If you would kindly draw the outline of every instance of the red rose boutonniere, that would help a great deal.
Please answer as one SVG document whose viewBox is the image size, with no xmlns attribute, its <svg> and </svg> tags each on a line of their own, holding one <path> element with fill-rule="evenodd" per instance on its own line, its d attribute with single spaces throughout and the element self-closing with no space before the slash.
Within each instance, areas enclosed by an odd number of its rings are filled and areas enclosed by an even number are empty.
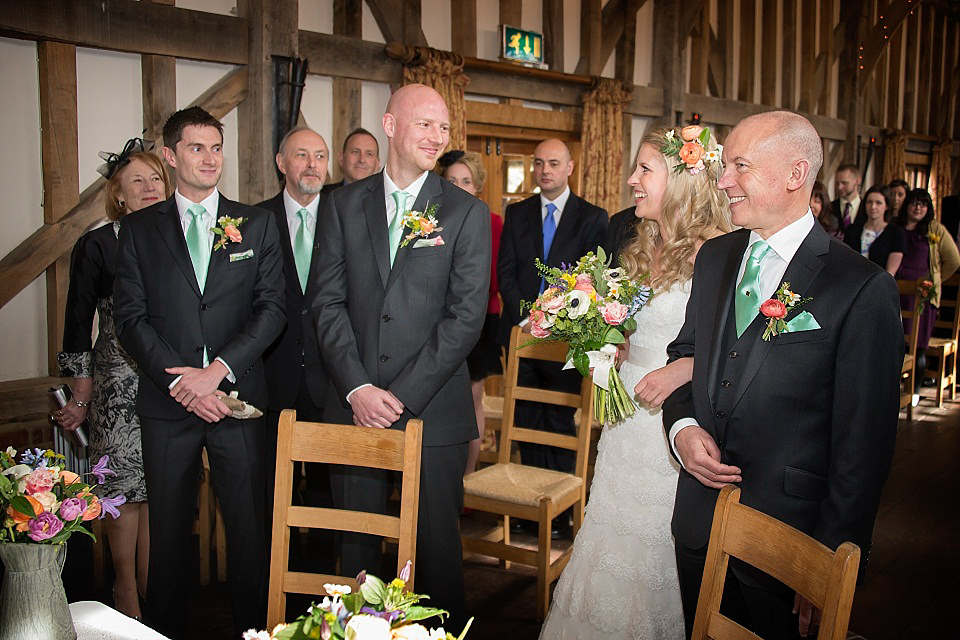
<svg viewBox="0 0 960 640">
<path fill-rule="evenodd" d="M 238 228 L 244 223 L 246 219 L 242 217 L 238 218 L 234 218 L 227 216 L 221 216 L 218 220 L 218 226 L 211 229 L 218 237 L 213 247 L 214 251 L 225 248 L 228 242 L 238 243 L 242 242 L 242 236 Z"/>
<path fill-rule="evenodd" d="M 760 307 L 760 313 L 768 319 L 767 326 L 762 337 L 763 340 L 768 341 L 773 337 L 787 330 L 786 316 L 792 311 L 811 301 L 813 298 L 803 298 L 790 290 L 789 282 L 782 282 L 774 297 L 763 302 Z"/>
</svg>

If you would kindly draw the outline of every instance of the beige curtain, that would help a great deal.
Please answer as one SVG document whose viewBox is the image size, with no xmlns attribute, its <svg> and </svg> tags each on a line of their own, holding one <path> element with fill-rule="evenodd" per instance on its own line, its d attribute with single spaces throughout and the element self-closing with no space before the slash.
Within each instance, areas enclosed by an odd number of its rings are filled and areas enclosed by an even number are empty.
<svg viewBox="0 0 960 640">
<path fill-rule="evenodd" d="M 884 160 L 882 178 L 884 184 L 888 184 L 893 180 L 897 179 L 904 180 L 906 176 L 906 171 L 905 150 L 907 142 L 907 136 L 903 131 L 898 131 L 888 138 L 885 145 Z"/>
<path fill-rule="evenodd" d="M 466 150 L 466 122 L 464 92 L 469 80 L 463 72 L 463 58 L 455 54 L 420 47 L 416 47 L 416 54 L 410 64 L 405 62 L 403 69 L 403 85 L 420 83 L 435 89 L 445 100 L 449 112 L 451 128 L 448 149 Z"/>
<path fill-rule="evenodd" d="M 616 79 L 599 78 L 592 89 L 583 96 L 582 152 L 581 159 L 583 170 L 582 196 L 588 201 L 602 207 L 612 214 L 620 209 L 623 176 L 622 171 L 623 148 L 622 131 L 623 107 L 630 99 L 630 95 Z"/>
<path fill-rule="evenodd" d="M 935 216 L 939 221 L 941 214 L 941 198 L 952 194 L 951 153 L 953 145 L 953 141 L 949 139 L 943 139 L 933 147 L 930 180 L 930 192 L 935 212 Z"/>
</svg>

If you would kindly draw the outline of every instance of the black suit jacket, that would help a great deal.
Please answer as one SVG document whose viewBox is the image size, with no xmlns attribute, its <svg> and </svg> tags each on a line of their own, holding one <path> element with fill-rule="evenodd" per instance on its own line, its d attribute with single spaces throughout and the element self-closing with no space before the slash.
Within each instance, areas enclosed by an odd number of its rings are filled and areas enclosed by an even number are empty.
<svg viewBox="0 0 960 640">
<path fill-rule="evenodd" d="M 668 348 L 670 358 L 694 356 L 693 380 L 673 393 L 664 404 L 664 423 L 667 430 L 680 418 L 694 418 L 717 442 L 723 462 L 742 469 L 742 502 L 810 534 L 831 549 L 848 539 L 861 546 L 865 562 L 882 490 L 892 460 L 898 420 L 899 378 L 903 354 L 903 335 L 896 284 L 890 275 L 827 235 L 820 225 L 814 225 L 782 277 L 796 294 L 813 299 L 791 315 L 809 310 L 822 328 L 778 335 L 762 341 L 763 318 L 759 315 L 735 345 L 725 342 L 739 267 L 750 235 L 743 229 L 706 242 L 697 257 L 691 295 L 680 335 Z M 696 550 L 708 542 L 717 493 L 683 470 L 679 477 L 672 529 L 677 543 Z M 732 367 L 733 357 L 743 370 L 739 378 L 728 379 L 723 373 Z M 718 404 L 723 397 L 731 404 L 722 412 Z"/>
<path fill-rule="evenodd" d="M 603 247 L 611 261 L 611 266 L 618 266 L 621 253 L 626 246 L 634 237 L 639 220 L 636 215 L 634 205 L 617 213 L 610 218 Z"/>
<path fill-rule="evenodd" d="M 891 253 L 905 253 L 907 249 L 907 242 L 904 230 L 894 223 L 889 223 L 870 246 L 868 253 L 869 260 L 886 270 L 887 261 Z M 856 252 L 861 254 L 862 240 L 862 235 L 864 228 L 864 222 L 854 222 L 844 230 L 844 243 Z"/>
<path fill-rule="evenodd" d="M 538 295 L 541 279 L 536 269 L 535 257 L 552 267 L 559 267 L 562 263 L 573 264 L 588 252 L 597 250 L 604 242 L 609 218 L 605 210 L 586 201 L 571 192 L 563 212 L 547 257 L 543 257 L 543 238 L 540 194 L 536 194 L 506 208 L 504 226 L 501 238 L 497 268 L 498 284 L 503 302 L 503 308 L 498 330 L 498 342 L 508 346 L 511 328 L 520 323 L 524 316 L 520 311 L 521 301 L 533 302 Z"/>
<path fill-rule="evenodd" d="M 347 184 L 345 181 L 342 180 L 334 183 L 329 183 L 323 186 L 321 192 L 324 196 L 328 196 L 334 191 Z"/>
<path fill-rule="evenodd" d="M 218 356 L 230 366 L 237 380 L 233 385 L 225 379 L 219 388 L 226 392 L 236 389 L 241 398 L 263 408 L 267 400 L 261 355 L 283 328 L 283 273 L 276 227 L 266 211 L 228 200 L 220 195 L 218 216 L 243 217 L 242 241 L 211 253 L 204 291 L 200 291 L 190 259 L 174 197 L 125 217 L 120 229 L 114 290 L 114 313 L 119 341 L 139 367 L 140 382 L 137 401 L 137 413 L 153 418 L 175 420 L 188 416 L 186 410 L 169 395 L 169 386 L 177 376 L 164 372 L 165 368 L 183 366 L 202 367 L 204 344 L 208 350 L 210 363 Z"/>
<path fill-rule="evenodd" d="M 286 325 L 280 335 L 264 354 L 264 361 L 270 410 L 278 411 L 294 406 L 302 380 L 306 380 L 308 392 L 314 405 L 319 408 L 323 407 L 328 380 L 320 354 L 312 308 L 312 297 L 315 293 L 317 284 L 317 272 L 311 267 L 318 260 L 317 241 L 317 231 L 314 236 L 314 248 L 306 290 L 302 292 L 294 258 L 282 191 L 274 197 L 257 205 L 272 213 L 277 228 L 283 261 L 283 271 L 285 279 L 285 307 Z M 325 199 L 321 192 L 317 217 Z"/>
<path fill-rule="evenodd" d="M 320 348 L 333 384 L 324 407 L 327 421 L 352 424 L 352 410 L 345 398 L 353 389 L 368 383 L 393 392 L 406 408 L 396 426 L 401 428 L 411 416 L 424 419 L 424 445 L 437 446 L 464 443 L 476 437 L 477 429 L 465 359 L 478 339 L 487 308 L 491 253 L 490 212 L 484 203 L 430 172 L 412 209 L 423 212 L 428 205 L 439 205 L 435 215 L 442 230 L 430 237 L 442 237 L 443 245 L 415 248 L 415 239 L 399 249 L 390 268 L 383 174 L 379 173 L 338 189 L 326 200 L 318 224 L 318 258 L 313 265 L 318 285 L 314 303 Z"/>
</svg>

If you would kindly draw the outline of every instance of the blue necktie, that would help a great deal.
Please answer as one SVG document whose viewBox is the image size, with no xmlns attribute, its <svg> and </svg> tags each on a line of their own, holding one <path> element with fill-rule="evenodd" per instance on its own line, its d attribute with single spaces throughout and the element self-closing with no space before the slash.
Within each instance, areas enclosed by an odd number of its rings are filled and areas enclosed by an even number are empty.
<svg viewBox="0 0 960 640">
<path fill-rule="evenodd" d="M 556 205 L 549 202 L 546 206 L 547 213 L 543 223 L 543 262 L 546 263 L 549 256 L 551 246 L 556 233 L 557 225 L 554 214 L 557 209 Z M 545 286 L 545 280 L 541 278 L 540 293 L 544 292 Z"/>
</svg>

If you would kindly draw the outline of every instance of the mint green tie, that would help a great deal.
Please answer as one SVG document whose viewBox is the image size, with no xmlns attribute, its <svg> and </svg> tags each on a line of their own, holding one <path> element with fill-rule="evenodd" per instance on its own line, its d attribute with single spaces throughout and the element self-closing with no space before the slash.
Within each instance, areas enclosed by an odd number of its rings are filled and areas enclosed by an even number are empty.
<svg viewBox="0 0 960 640">
<path fill-rule="evenodd" d="M 202 218 L 206 211 L 200 204 L 192 204 L 187 211 L 193 216 L 186 234 L 187 245 L 200 291 L 203 293 L 211 251 L 209 231 L 204 225 Z"/>
<path fill-rule="evenodd" d="M 406 204 L 409 198 L 410 194 L 404 191 L 399 190 L 392 193 L 394 199 L 396 204 L 396 212 L 390 223 L 388 231 L 389 255 L 391 268 L 393 266 L 395 258 L 401 239 L 403 227 L 402 224 L 402 216 L 407 210 Z"/>
<path fill-rule="evenodd" d="M 300 224 L 294 239 L 293 247 L 294 251 L 294 256 L 298 277 L 302 292 L 306 290 L 310 264 L 312 256 L 312 235 L 307 228 L 308 213 L 307 209 L 302 208 L 297 212 L 300 219 Z"/>
<path fill-rule="evenodd" d="M 735 307 L 737 332 L 738 338 L 742 335 L 758 313 L 761 302 L 759 276 L 762 262 L 772 248 L 765 241 L 759 240 L 752 246 L 747 260 L 742 278 L 736 289 Z"/>
</svg>

